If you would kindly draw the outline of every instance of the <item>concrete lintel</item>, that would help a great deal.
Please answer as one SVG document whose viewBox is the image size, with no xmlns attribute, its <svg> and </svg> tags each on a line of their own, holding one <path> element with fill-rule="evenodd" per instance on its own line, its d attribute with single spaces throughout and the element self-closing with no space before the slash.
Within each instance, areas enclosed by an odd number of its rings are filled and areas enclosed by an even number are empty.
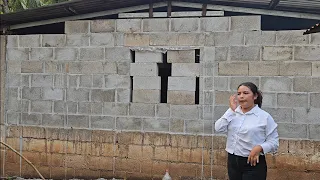
<svg viewBox="0 0 320 180">
<path fill-rule="evenodd" d="M 269 15 L 275 16 L 290 17 L 297 18 L 310 19 L 314 19 L 318 20 L 320 19 L 320 15 L 307 13 L 290 12 L 284 11 L 271 10 L 263 9 L 248 8 L 240 7 L 229 6 L 217 5 L 208 4 L 207 7 L 208 10 L 228 11 L 234 12 L 238 12 L 254 14 Z M 177 2 L 176 2 L 172 2 L 172 6 L 184 7 L 193 8 L 197 8 L 202 9 L 202 4 L 198 3 Z"/>
<path fill-rule="evenodd" d="M 169 17 L 200 17 L 202 16 L 202 12 L 200 11 L 194 11 L 190 12 L 171 12 L 171 16 Z M 120 18 L 147 18 L 149 17 L 149 13 L 121 13 L 117 16 Z M 206 16 L 224 16 L 224 11 L 207 11 Z M 153 15 L 153 17 L 167 17 L 167 12 L 154 12 Z"/>
<path fill-rule="evenodd" d="M 20 24 L 10 26 L 9 29 L 19 29 L 29 27 L 38 26 L 43 25 L 56 23 L 68 21 L 84 19 L 109 15 L 122 13 L 125 12 L 129 12 L 147 9 L 149 9 L 149 4 L 145 5 L 143 5 L 130 7 L 117 9 L 111 10 L 103 11 L 92 13 L 78 15 L 61 18 L 57 18 L 48 20 L 38 21 Z M 153 8 L 155 8 L 167 6 L 167 3 L 163 2 L 159 3 L 157 3 L 153 4 Z"/>
</svg>

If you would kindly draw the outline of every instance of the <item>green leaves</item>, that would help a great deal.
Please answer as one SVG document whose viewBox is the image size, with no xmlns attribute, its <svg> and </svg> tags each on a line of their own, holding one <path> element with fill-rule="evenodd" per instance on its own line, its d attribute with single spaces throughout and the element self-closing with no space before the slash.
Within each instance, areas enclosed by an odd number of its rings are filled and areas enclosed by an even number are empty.
<svg viewBox="0 0 320 180">
<path fill-rule="evenodd" d="M 28 9 L 37 8 L 43 6 L 61 2 L 68 1 L 68 0 L 1 0 L 1 4 L 0 5 L 2 6 L 1 10 L 1 14 L 4 13 L 5 5 L 6 3 L 3 3 L 6 1 L 7 3 L 8 6 L 7 7 L 9 10 L 9 12 L 15 12 Z"/>
</svg>

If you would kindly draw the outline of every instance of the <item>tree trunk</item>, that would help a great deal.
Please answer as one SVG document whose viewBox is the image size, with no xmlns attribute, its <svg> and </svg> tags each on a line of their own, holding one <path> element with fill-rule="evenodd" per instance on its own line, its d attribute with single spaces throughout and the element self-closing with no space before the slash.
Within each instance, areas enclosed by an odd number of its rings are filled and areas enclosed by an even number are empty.
<svg viewBox="0 0 320 180">
<path fill-rule="evenodd" d="M 9 12 L 8 0 L 3 0 L 3 8 L 2 6 L 3 10 L 4 13 L 9 13 L 10 11 Z"/>
</svg>

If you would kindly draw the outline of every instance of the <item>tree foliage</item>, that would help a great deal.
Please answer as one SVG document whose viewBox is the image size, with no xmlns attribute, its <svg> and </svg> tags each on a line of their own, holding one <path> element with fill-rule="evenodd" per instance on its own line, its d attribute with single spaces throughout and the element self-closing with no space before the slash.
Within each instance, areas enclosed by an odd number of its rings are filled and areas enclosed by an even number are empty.
<svg viewBox="0 0 320 180">
<path fill-rule="evenodd" d="M 62 2 L 67 1 L 69 0 L 2 0 L 0 1 L 1 9 L 1 14 L 4 13 L 15 12 L 23 10 L 35 8 L 43 6 Z"/>
</svg>

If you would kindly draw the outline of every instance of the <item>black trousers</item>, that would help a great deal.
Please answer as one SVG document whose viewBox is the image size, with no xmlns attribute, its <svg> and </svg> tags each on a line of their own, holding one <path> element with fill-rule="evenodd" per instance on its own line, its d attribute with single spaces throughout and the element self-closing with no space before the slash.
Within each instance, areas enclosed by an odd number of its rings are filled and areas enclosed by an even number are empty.
<svg viewBox="0 0 320 180">
<path fill-rule="evenodd" d="M 247 164 L 247 157 L 244 157 L 238 156 L 228 153 L 228 172 L 229 180 L 266 180 L 267 172 L 267 167 L 266 163 L 265 156 L 261 155 L 259 158 L 259 163 L 255 165 L 257 166 L 252 166 L 249 164 Z"/>
</svg>

